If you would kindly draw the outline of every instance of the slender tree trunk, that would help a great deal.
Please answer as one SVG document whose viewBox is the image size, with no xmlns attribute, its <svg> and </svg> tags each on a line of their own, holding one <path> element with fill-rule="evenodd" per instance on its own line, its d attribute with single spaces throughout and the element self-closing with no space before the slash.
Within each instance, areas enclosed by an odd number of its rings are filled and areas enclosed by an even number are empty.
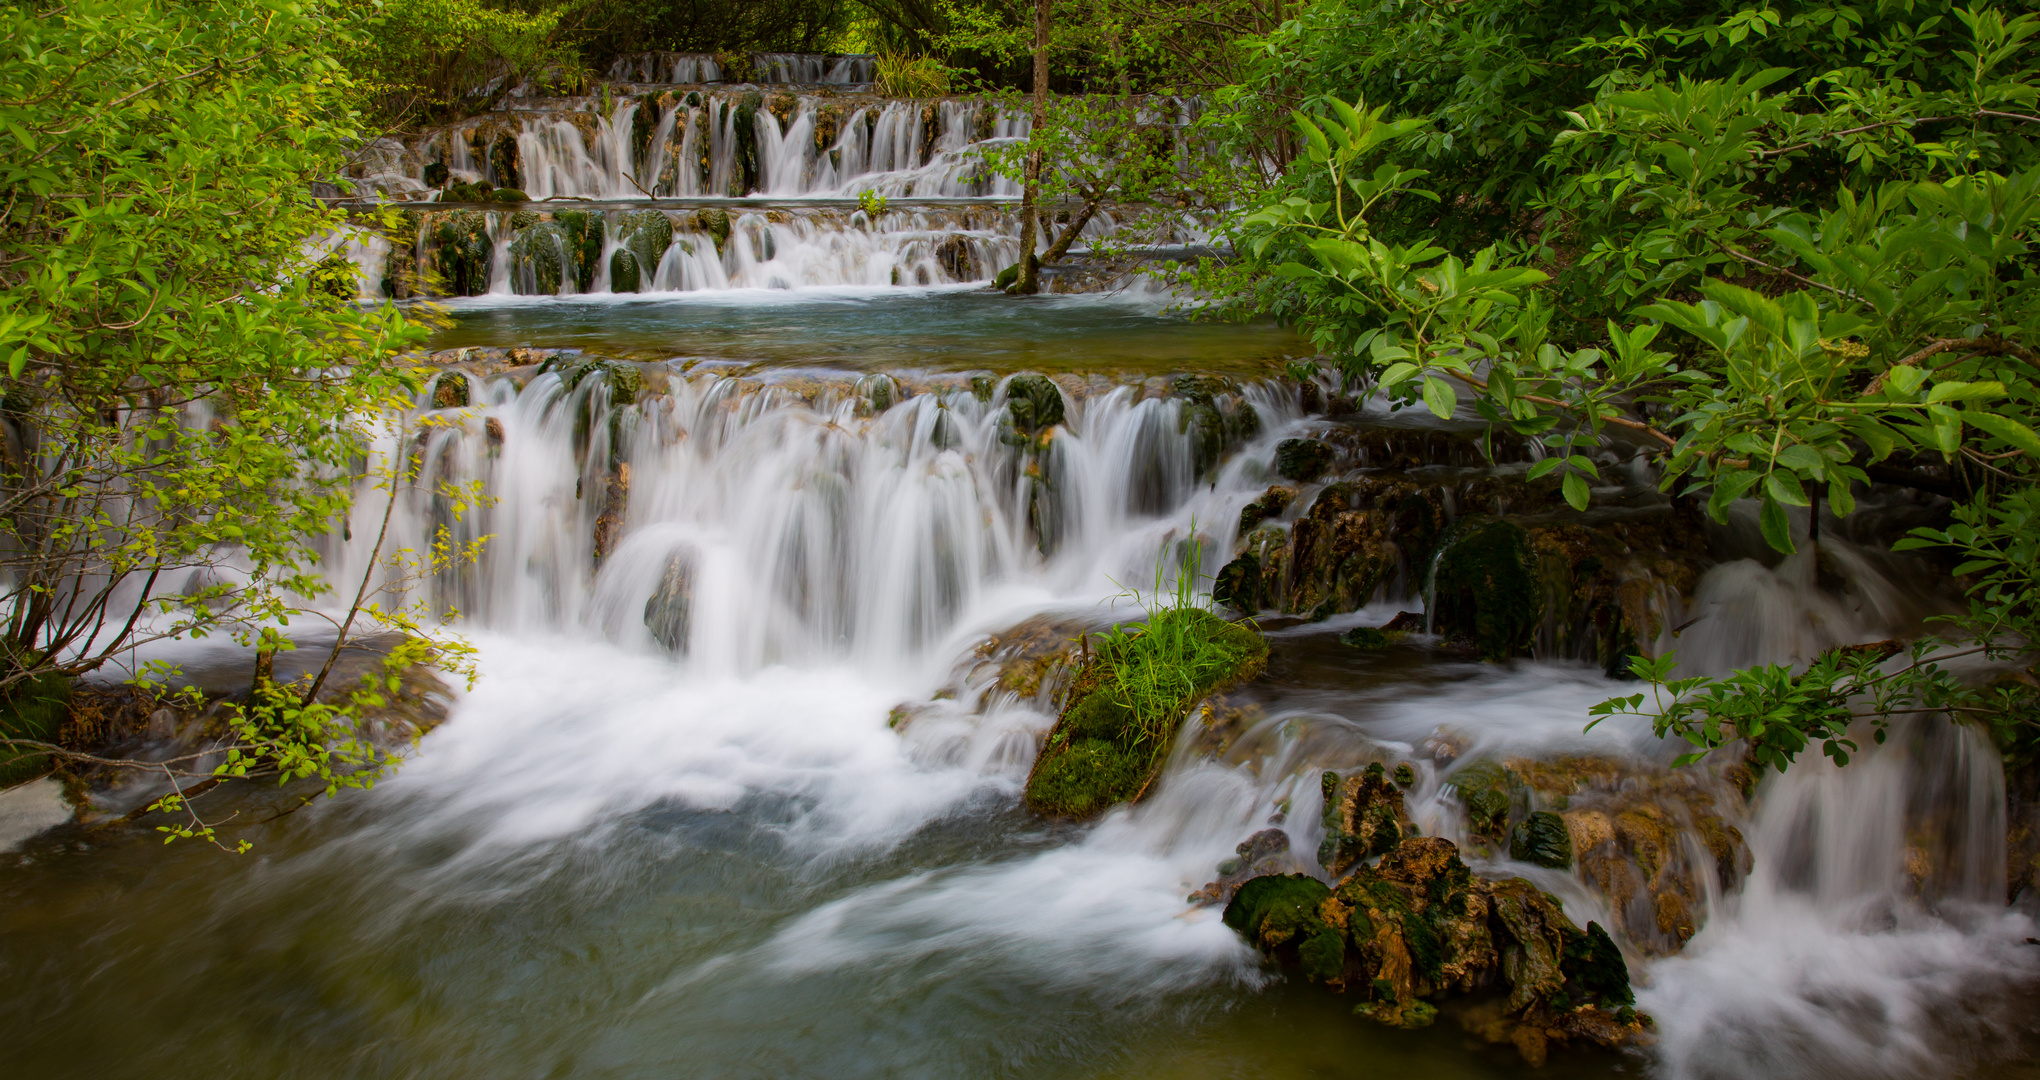
<svg viewBox="0 0 2040 1080">
<path fill-rule="evenodd" d="M 1048 57 L 1052 0 L 1035 0 L 1035 43 L 1033 61 L 1033 108 L 1031 138 L 1036 144 L 1025 159 L 1019 271 L 1015 291 L 1023 295 L 1039 292 L 1037 265 L 1033 252 L 1038 233 L 1046 231 L 1039 221 L 1038 197 L 1039 181 L 1043 163 L 1039 140 L 1047 125 L 1049 69 Z"/>
<path fill-rule="evenodd" d="M 1102 201 L 1095 196 L 1087 200 L 1079 212 L 1071 220 L 1041 259 L 1043 265 L 1053 264 L 1063 256 L 1085 226 L 1100 207 Z"/>
</svg>

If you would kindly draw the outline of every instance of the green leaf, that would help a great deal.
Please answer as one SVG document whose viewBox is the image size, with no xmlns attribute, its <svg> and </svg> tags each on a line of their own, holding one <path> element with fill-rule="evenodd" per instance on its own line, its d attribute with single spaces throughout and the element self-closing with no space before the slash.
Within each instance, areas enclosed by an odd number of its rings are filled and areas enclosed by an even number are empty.
<svg viewBox="0 0 2040 1080">
<path fill-rule="evenodd" d="M 1930 403 L 1951 401 L 1984 400 L 2002 397 L 2005 391 L 2003 384 L 1996 382 L 1941 382 L 1933 386 L 1926 399 Z"/>
<path fill-rule="evenodd" d="M 1451 419 L 1456 407 L 1457 399 L 1454 390 L 1441 378 L 1433 376 L 1425 378 L 1422 393 L 1423 400 L 1428 409 L 1441 419 Z"/>
<path fill-rule="evenodd" d="M 1973 409 L 1962 412 L 1963 420 L 1973 427 L 2014 446 L 2040 460 L 2040 436 L 2020 422 L 1998 414 Z"/>
<path fill-rule="evenodd" d="M 1797 551 L 1790 534 L 1789 520 L 1783 507 L 1776 499 L 1767 495 L 1763 500 L 1759 521 L 1762 534 L 1767 543 L 1775 550 L 1788 555 Z"/>
<path fill-rule="evenodd" d="M 1584 511 L 1588 508 L 1591 498 L 1589 486 L 1585 478 L 1579 472 L 1567 472 L 1562 483 L 1562 492 L 1566 502 L 1578 511 Z"/>
<path fill-rule="evenodd" d="M 1768 496 L 1782 503 L 1793 506 L 1809 506 L 1810 502 L 1803 489 L 1796 475 L 1786 470 L 1775 470 L 1765 477 L 1765 489 Z"/>
</svg>

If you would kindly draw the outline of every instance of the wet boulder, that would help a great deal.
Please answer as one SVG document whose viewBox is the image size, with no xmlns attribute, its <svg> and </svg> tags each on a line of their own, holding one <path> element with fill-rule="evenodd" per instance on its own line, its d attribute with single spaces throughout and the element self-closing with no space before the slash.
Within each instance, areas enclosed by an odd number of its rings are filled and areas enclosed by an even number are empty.
<svg viewBox="0 0 2040 1080">
<path fill-rule="evenodd" d="M 1509 857 L 1554 869 L 1569 869 L 1573 862 L 1573 853 L 1566 820 L 1558 814 L 1548 811 L 1534 811 L 1516 824 L 1511 833 Z"/>
<path fill-rule="evenodd" d="M 1220 863 L 1216 868 L 1217 878 L 1191 895 L 1187 900 L 1194 905 L 1203 906 L 1229 903 L 1243 884 L 1253 879 L 1290 874 L 1299 870 L 1286 832 L 1279 828 L 1268 828 L 1257 832 L 1236 847 L 1235 856 Z"/>
<path fill-rule="evenodd" d="M 445 291 L 456 296 L 479 295 L 487 290 L 494 250 L 485 215 L 474 211 L 432 214 L 426 229 L 431 250 L 431 266 Z"/>
<path fill-rule="evenodd" d="M 1515 782 L 1507 770 L 1492 761 L 1477 761 L 1462 765 L 1450 775 L 1449 780 L 1466 812 L 1466 827 L 1469 834 L 1499 842 L 1508 832 Z"/>
<path fill-rule="evenodd" d="M 1357 774 L 1344 777 L 1330 770 L 1323 773 L 1320 781 L 1325 803 L 1323 822 L 1325 833 L 1318 852 L 1319 863 L 1329 875 L 1339 876 L 1361 861 L 1391 852 L 1412 829 L 1404 807 L 1402 793 L 1388 781 L 1382 764 L 1371 763 Z"/>
<path fill-rule="evenodd" d="M 1542 1065 L 1551 1043 L 1589 1042 L 1612 1046 L 1642 1039 L 1650 1018 L 1635 1013 L 1627 966 L 1611 937 L 1595 922 L 1582 931 L 1563 913 L 1560 903 L 1520 877 L 1491 882 L 1472 873 L 1449 840 L 1432 837 L 1405 838 L 1373 865 L 1361 864 L 1330 886 L 1302 874 L 1264 876 L 1242 884 L 1226 908 L 1225 921 L 1252 945 L 1311 979 L 1360 998 L 1355 1013 L 1394 1027 L 1422 1027 L 1436 1019 L 1438 1000 L 1500 988 L 1506 993 L 1470 1009 L 1471 1028 L 1493 1041 L 1514 1043 L 1529 1062 Z"/>
<path fill-rule="evenodd" d="M 1298 494 L 1298 488 L 1284 485 L 1272 485 L 1260 496 L 1243 508 L 1240 515 L 1238 529 L 1240 536 L 1246 536 L 1263 522 L 1281 515 L 1295 500 Z"/>
<path fill-rule="evenodd" d="M 674 232 L 670 219 L 662 212 L 655 210 L 637 210 L 624 215 L 618 227 L 618 247 L 611 259 L 611 289 L 615 292 L 640 292 L 652 288 L 658 267 L 673 239 Z"/>
<path fill-rule="evenodd" d="M 1484 660 L 1499 660 L 1525 654 L 1544 611 L 1543 592 L 1527 532 L 1521 526 L 1497 518 L 1463 518 L 1449 531 L 1433 565 L 1431 586 L 1434 630 L 1477 650 Z"/>
<path fill-rule="evenodd" d="M 689 552 L 675 552 L 668 557 L 658 586 L 646 602 L 643 611 L 643 622 L 653 639 L 669 653 L 677 656 L 685 653 L 691 629 L 691 615 L 694 587 L 693 560 Z"/>
<path fill-rule="evenodd" d="M 1008 422 L 1016 435 L 1032 438 L 1063 422 L 1065 418 L 1065 404 L 1061 390 L 1054 382 L 1039 374 L 1021 374 L 1008 379 L 1006 388 Z"/>
<path fill-rule="evenodd" d="M 1275 470 L 1281 477 L 1301 482 L 1309 482 L 1323 475 L 1335 459 L 1336 453 L 1330 445 L 1316 439 L 1293 438 L 1278 443 L 1275 453 Z"/>
</svg>

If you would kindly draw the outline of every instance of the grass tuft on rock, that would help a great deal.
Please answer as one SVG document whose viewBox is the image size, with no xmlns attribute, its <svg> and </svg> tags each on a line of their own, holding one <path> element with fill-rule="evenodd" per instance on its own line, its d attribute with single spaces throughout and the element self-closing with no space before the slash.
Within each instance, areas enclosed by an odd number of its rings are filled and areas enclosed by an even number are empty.
<svg viewBox="0 0 2040 1080">
<path fill-rule="evenodd" d="M 1093 639 L 1093 649 L 1073 681 L 1066 708 L 1046 742 L 1027 784 L 1026 801 L 1033 809 L 1056 817 L 1090 817 L 1116 804 L 1137 799 L 1151 786 L 1187 713 L 1200 699 L 1255 676 L 1266 661 L 1267 645 L 1254 629 L 1225 621 L 1197 604 L 1185 585 L 1171 602 L 1152 610 L 1146 624 L 1116 628 Z"/>
</svg>

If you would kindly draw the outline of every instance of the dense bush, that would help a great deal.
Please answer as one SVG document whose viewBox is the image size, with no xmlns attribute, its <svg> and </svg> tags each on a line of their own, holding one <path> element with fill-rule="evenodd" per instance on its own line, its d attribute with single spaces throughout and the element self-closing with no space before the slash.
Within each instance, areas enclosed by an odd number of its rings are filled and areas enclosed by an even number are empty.
<svg viewBox="0 0 2040 1080">
<path fill-rule="evenodd" d="M 2040 210 L 2032 43 L 2040 17 L 1935 4 L 1756 8 L 1626 5 L 1555 14 L 1486 2 L 1426 8 L 1316 4 L 1269 41 L 1262 89 L 1294 97 L 1324 120 L 1299 116 L 1293 167 L 1230 228 L 1242 260 L 1204 277 L 1243 310 L 1273 311 L 1305 327 L 1351 379 L 1448 418 L 1464 407 L 1547 448 L 1533 475 L 1559 474 L 1567 500 L 1585 509 L 1607 445 L 1652 457 L 1668 490 L 1699 499 L 1719 518 L 1740 498 L 1757 500 L 1765 539 L 1783 553 L 1811 537 L 1790 525 L 1790 506 L 1847 514 L 1871 471 L 1899 463 L 1962 496 L 1952 527 L 1907 542 L 1951 548 L 1977 580 L 1974 611 L 1895 675 L 1840 657 L 1799 675 L 1780 669 L 1664 685 L 1653 709 L 1661 725 L 1706 749 L 1746 735 L 1780 768 L 1810 741 L 1846 761 L 1851 719 L 1926 708 L 2030 724 L 2030 691 L 1958 688 L 1938 665 L 1965 648 L 2033 662 L 2039 392 L 2040 290 L 2031 245 Z M 1671 662 L 1639 661 L 1638 673 L 1663 685 Z M 1222 123 L 1249 125 L 1251 112 L 1236 109 Z"/>
</svg>

